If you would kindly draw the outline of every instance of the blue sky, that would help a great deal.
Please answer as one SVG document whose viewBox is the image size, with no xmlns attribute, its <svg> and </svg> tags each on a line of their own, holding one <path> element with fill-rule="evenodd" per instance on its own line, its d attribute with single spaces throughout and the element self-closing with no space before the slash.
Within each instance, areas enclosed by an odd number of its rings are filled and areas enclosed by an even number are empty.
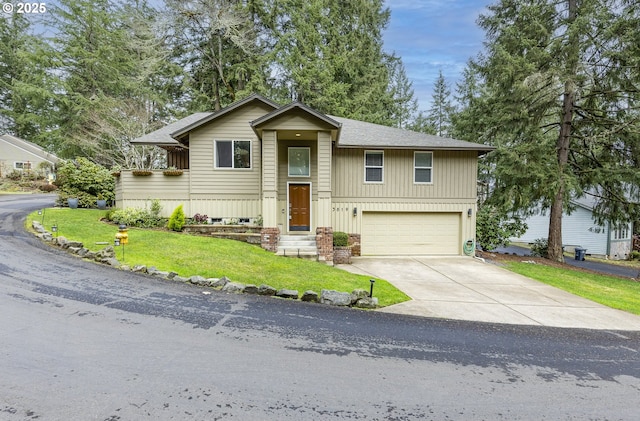
<svg viewBox="0 0 640 421">
<path fill-rule="evenodd" d="M 412 81 L 415 96 L 419 103 L 419 109 L 426 110 L 430 107 L 433 91 L 433 86 L 441 69 L 453 95 L 455 88 L 455 84 L 459 79 L 467 61 L 481 52 L 484 33 L 475 22 L 480 14 L 486 12 L 486 6 L 493 2 L 489 0 L 386 0 L 385 4 L 391 11 L 390 23 L 384 34 L 384 47 L 387 52 L 394 52 L 402 58 L 408 78 Z"/>
</svg>

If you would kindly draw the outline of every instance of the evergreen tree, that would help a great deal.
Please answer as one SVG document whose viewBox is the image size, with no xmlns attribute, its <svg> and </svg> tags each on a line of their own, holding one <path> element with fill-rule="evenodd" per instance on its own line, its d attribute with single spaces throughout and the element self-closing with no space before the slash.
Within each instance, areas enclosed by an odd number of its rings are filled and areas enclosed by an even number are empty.
<svg viewBox="0 0 640 421">
<path fill-rule="evenodd" d="M 53 24 L 57 32 L 53 42 L 56 50 L 57 68 L 63 90 L 59 103 L 61 135 L 65 140 L 65 149 L 60 152 L 65 156 L 85 155 L 105 165 L 120 165 L 128 167 L 148 167 L 157 165 L 162 153 L 152 148 L 135 148 L 128 144 L 130 140 L 158 127 L 167 116 L 168 96 L 172 91 L 164 88 L 173 86 L 170 79 L 173 71 L 167 61 L 166 47 L 153 28 L 155 12 L 145 1 L 132 1 L 128 3 L 114 4 L 106 0 L 91 1 L 85 0 L 61 0 L 59 6 L 53 10 Z"/>
<path fill-rule="evenodd" d="M 570 198 L 593 192 L 601 197 L 595 212 L 601 220 L 620 222 L 638 219 L 640 174 L 637 170 L 639 119 L 637 108 L 638 95 L 638 37 L 637 30 L 639 11 L 636 3 L 620 0 L 566 0 L 559 2 L 548 0 L 503 0 L 489 7 L 489 13 L 478 20 L 487 33 L 487 53 L 479 61 L 478 69 L 485 83 L 484 109 L 492 111 L 484 116 L 486 134 L 498 148 L 495 154 L 495 190 L 490 200 L 501 209 L 524 213 L 533 211 L 538 205 L 550 209 L 549 244 L 549 258 L 562 261 L 562 211 L 571 211 Z"/>
<path fill-rule="evenodd" d="M 400 93 L 394 89 L 393 74 L 398 68 L 399 59 L 383 51 L 382 31 L 388 24 L 390 13 L 381 0 L 361 0 L 346 2 L 338 0 L 286 0 L 270 4 L 269 15 L 275 16 L 271 36 L 274 41 L 273 60 L 276 87 L 289 99 L 302 101 L 322 112 L 335 114 L 346 117 L 383 124 L 392 125 L 396 122 L 399 112 L 393 96 Z"/>
<path fill-rule="evenodd" d="M 450 97 L 451 96 L 451 92 L 440 69 L 439 75 L 434 86 L 434 91 L 432 95 L 433 102 L 428 113 L 428 118 L 431 126 L 435 127 L 435 134 L 439 136 L 448 137 L 450 136 L 451 127 L 451 117 L 453 112 L 453 108 Z"/>
<path fill-rule="evenodd" d="M 50 132 L 56 125 L 51 116 L 55 115 L 54 94 L 55 90 L 54 79 L 48 70 L 50 69 L 48 46 L 32 34 L 32 22 L 27 19 L 27 15 L 15 13 L 10 15 L 0 14 L 0 132 L 8 132 L 41 145 L 51 151 L 55 146 L 54 139 Z"/>
<path fill-rule="evenodd" d="M 414 91 L 411 82 L 407 76 L 401 59 L 398 58 L 392 61 L 391 72 L 391 82 L 390 87 L 394 105 L 392 116 L 394 121 L 394 126 L 400 128 L 408 128 L 415 120 L 418 106 L 417 101 L 414 96 Z"/>
</svg>

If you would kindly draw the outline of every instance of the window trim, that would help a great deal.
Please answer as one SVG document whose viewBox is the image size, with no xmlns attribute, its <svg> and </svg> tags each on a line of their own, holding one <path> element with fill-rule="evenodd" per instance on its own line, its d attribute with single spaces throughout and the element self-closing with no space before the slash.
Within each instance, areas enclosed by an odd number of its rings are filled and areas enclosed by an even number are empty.
<svg viewBox="0 0 640 421">
<path fill-rule="evenodd" d="M 311 169 L 312 171 L 311 164 L 312 166 L 311 157 L 311 147 L 295 146 L 291 146 L 287 148 L 287 171 L 288 177 L 303 178 L 307 178 L 311 177 Z M 290 155 L 293 150 L 304 150 L 307 152 L 308 162 L 308 174 L 291 174 L 291 167 L 290 163 L 291 159 L 291 155 Z"/>
<path fill-rule="evenodd" d="M 14 161 L 14 170 L 23 171 L 31 171 L 32 169 L 32 162 L 30 161 Z M 20 167 L 18 167 L 18 164 L 20 164 Z M 26 166 L 27 168 L 24 167 Z"/>
<path fill-rule="evenodd" d="M 413 164 L 413 180 L 414 184 L 421 185 L 432 185 L 434 176 L 434 156 L 433 151 L 414 151 Z M 416 158 L 417 154 L 431 154 L 431 167 L 416 166 Z M 426 182 L 420 181 L 416 181 L 416 169 L 430 169 L 431 171 L 430 181 Z"/>
<path fill-rule="evenodd" d="M 364 150 L 364 182 L 367 184 L 384 184 L 384 150 Z M 370 168 L 377 168 L 381 169 L 381 181 L 371 181 L 367 180 L 367 169 Z M 382 158 L 382 162 L 380 166 L 375 165 L 367 165 L 367 153 L 376 154 L 380 154 Z"/>
<path fill-rule="evenodd" d="M 245 171 L 253 169 L 253 142 L 249 139 L 215 139 L 213 143 L 213 164 L 214 169 L 219 170 L 232 170 Z M 249 142 L 249 167 L 245 168 L 235 168 L 234 143 L 236 142 Z M 218 166 L 218 152 L 217 143 L 219 142 L 231 142 L 232 146 L 231 150 L 232 154 L 231 159 L 232 163 L 232 167 L 222 167 Z"/>
</svg>

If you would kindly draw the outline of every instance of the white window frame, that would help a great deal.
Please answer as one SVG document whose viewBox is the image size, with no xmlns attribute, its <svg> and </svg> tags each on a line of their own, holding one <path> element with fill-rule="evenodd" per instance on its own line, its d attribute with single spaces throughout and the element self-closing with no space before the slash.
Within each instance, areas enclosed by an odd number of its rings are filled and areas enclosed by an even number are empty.
<svg viewBox="0 0 640 421">
<path fill-rule="evenodd" d="M 311 177 L 311 154 L 310 147 L 288 147 L 288 157 L 287 155 L 288 160 L 287 164 L 288 174 L 289 177 L 302 177 L 306 178 Z M 292 174 L 291 171 L 290 160 L 291 162 L 291 152 L 295 151 L 300 150 L 306 151 L 308 160 L 308 174 Z"/>
<path fill-rule="evenodd" d="M 31 161 L 15 161 L 14 164 L 14 169 L 20 171 L 28 171 L 32 170 L 32 165 Z M 18 166 L 20 163 L 20 167 Z M 27 168 L 24 167 L 26 166 Z"/>
<path fill-rule="evenodd" d="M 251 170 L 253 167 L 253 142 L 248 139 L 216 139 L 213 146 L 214 152 L 214 168 L 218 170 Z M 245 168 L 241 167 L 235 167 L 235 142 L 249 142 L 249 167 Z M 218 150 L 217 146 L 218 142 L 231 142 L 232 146 L 231 150 L 232 154 L 231 158 L 232 166 L 230 167 L 222 167 L 218 166 Z"/>
<path fill-rule="evenodd" d="M 384 183 L 384 150 L 364 150 L 364 179 L 365 183 L 370 184 L 380 184 Z M 371 181 L 367 180 L 367 168 L 375 169 L 379 168 L 381 171 L 381 181 L 374 180 L 376 181 Z M 382 162 L 380 166 L 374 165 L 367 165 L 367 154 L 380 154 L 382 158 Z"/>
<path fill-rule="evenodd" d="M 414 184 L 424 185 L 428 185 L 433 184 L 434 172 L 433 168 L 434 166 L 434 155 L 432 151 L 414 151 L 413 176 L 413 180 Z M 416 164 L 416 154 L 431 154 L 431 167 L 418 167 Z M 430 169 L 430 181 L 426 182 L 416 180 L 416 169 Z"/>
</svg>

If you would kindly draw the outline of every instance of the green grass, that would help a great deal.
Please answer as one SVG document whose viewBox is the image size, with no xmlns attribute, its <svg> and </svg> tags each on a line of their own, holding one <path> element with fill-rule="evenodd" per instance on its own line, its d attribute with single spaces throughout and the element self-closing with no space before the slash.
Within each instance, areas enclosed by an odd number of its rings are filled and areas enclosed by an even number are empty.
<svg viewBox="0 0 640 421">
<path fill-rule="evenodd" d="M 588 299 L 610 307 L 640 315 L 640 283 L 616 277 L 590 273 L 535 264 L 512 262 L 505 265 L 509 270 Z"/>
<path fill-rule="evenodd" d="M 237 241 L 183 234 L 166 231 L 131 228 L 129 232 L 129 244 L 125 246 L 125 263 L 129 265 L 142 264 L 166 271 L 173 271 L 184 277 L 195 275 L 217 278 L 225 276 L 235 282 L 258 285 L 267 284 L 277 289 L 313 290 L 319 293 L 323 289 L 350 292 L 355 289 L 370 289 L 369 277 L 354 274 L 317 262 L 277 256 L 257 246 Z M 106 242 L 112 246 L 118 227 L 99 221 L 106 215 L 105 211 L 82 209 L 46 209 L 44 215 L 44 227 L 51 232 L 52 225 L 58 225 L 58 234 L 72 240 L 83 242 L 85 247 L 93 251 L 101 250 L 105 245 L 95 243 Z M 374 296 L 378 297 L 381 307 L 406 301 L 410 298 L 384 280 L 376 280 Z M 42 221 L 42 216 L 34 212 L 27 219 L 27 227 L 31 226 L 31 220 Z M 122 261 L 122 247 L 116 247 L 117 258 Z"/>
</svg>

